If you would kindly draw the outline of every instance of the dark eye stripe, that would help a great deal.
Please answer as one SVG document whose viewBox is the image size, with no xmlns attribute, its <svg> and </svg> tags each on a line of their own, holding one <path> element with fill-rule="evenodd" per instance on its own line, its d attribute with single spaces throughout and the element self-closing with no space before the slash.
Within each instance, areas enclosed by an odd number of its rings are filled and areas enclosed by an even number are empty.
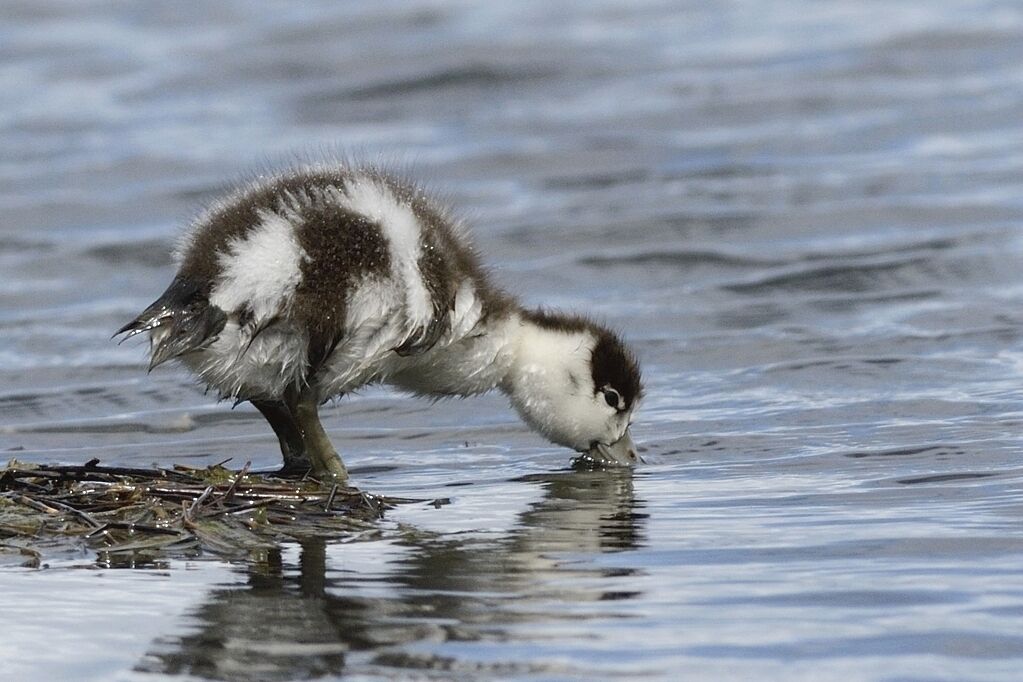
<svg viewBox="0 0 1023 682">
<path fill-rule="evenodd" d="M 618 336 L 605 330 L 597 330 L 598 341 L 593 350 L 591 360 L 591 370 L 594 387 L 613 387 L 622 397 L 626 407 L 631 406 L 642 394 L 640 371 L 636 359 Z"/>
</svg>

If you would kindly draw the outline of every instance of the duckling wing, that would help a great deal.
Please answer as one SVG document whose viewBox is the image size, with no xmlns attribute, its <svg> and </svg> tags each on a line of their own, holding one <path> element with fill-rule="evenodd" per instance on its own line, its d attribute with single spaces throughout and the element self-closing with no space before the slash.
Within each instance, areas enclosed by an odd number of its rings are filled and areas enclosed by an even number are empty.
<svg viewBox="0 0 1023 682">
<path fill-rule="evenodd" d="M 393 352 L 403 356 L 420 354 L 433 347 L 447 330 L 454 294 L 448 250 L 440 247 L 433 227 L 417 215 L 415 201 L 405 191 L 379 177 L 354 175 L 347 183 L 307 190 L 287 207 L 304 255 L 301 279 L 295 290 L 293 313 L 309 331 L 309 366 L 314 373 L 337 353 L 364 367 Z"/>
</svg>

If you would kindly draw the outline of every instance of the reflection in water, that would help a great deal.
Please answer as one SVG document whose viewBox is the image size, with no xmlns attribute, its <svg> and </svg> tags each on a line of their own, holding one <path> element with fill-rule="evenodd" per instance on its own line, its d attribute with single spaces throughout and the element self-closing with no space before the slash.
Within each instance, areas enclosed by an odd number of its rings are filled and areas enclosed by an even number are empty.
<svg viewBox="0 0 1023 682">
<path fill-rule="evenodd" d="M 471 642 L 495 644 L 536 639 L 539 635 L 519 626 L 563 621 L 569 629 L 572 623 L 591 618 L 616 619 L 613 609 L 592 605 L 638 596 L 627 589 L 631 569 L 594 567 L 592 561 L 578 561 L 579 555 L 625 551 L 643 544 L 641 502 L 635 500 L 630 470 L 543 474 L 519 480 L 542 485 L 543 498 L 519 515 L 515 528 L 498 540 L 445 536 L 404 529 L 388 543 L 403 550 L 371 575 L 354 575 L 328 567 L 328 547 L 322 539 L 302 541 L 297 569 L 284 563 L 279 549 L 249 566 L 247 585 L 212 591 L 194 616 L 196 632 L 156 643 L 139 666 L 138 670 L 230 680 L 306 679 L 340 674 L 345 667 L 381 666 L 452 670 L 461 662 L 436 654 L 404 651 L 403 644 Z M 514 663 L 499 663 L 501 672 L 514 671 Z M 470 662 L 465 672 L 480 669 Z"/>
</svg>

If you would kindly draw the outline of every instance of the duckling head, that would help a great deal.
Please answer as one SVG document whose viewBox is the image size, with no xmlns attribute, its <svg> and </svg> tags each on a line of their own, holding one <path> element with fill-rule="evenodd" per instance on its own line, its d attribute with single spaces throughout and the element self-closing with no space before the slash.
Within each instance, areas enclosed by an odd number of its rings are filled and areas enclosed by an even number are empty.
<svg viewBox="0 0 1023 682">
<path fill-rule="evenodd" d="M 633 465 L 640 459 L 630 433 L 631 420 L 642 396 L 641 374 L 636 358 L 616 333 L 586 318 L 531 310 L 523 315 L 515 356 L 504 387 L 514 407 L 527 423 L 551 441 L 582 453 L 592 460 L 607 465 Z"/>
</svg>

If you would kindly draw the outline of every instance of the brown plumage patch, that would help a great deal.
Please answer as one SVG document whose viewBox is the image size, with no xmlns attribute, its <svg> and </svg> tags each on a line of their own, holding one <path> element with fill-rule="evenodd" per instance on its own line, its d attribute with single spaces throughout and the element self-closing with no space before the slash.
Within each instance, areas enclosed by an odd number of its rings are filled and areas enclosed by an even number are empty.
<svg viewBox="0 0 1023 682">
<path fill-rule="evenodd" d="M 522 315 L 524 319 L 546 330 L 569 333 L 606 331 L 590 319 L 580 315 L 553 311 L 543 308 L 523 310 Z"/>
<path fill-rule="evenodd" d="M 316 202 L 314 206 L 303 207 L 301 214 L 302 221 L 296 231 L 299 243 L 309 257 L 301 263 L 302 277 L 294 296 L 292 316 L 309 334 L 309 366 L 313 372 L 327 359 L 340 340 L 344 330 L 347 297 L 354 286 L 367 275 L 388 273 L 390 266 L 390 255 L 379 225 L 363 216 L 332 203 Z"/>
<path fill-rule="evenodd" d="M 204 282 L 207 289 L 212 288 L 220 273 L 219 257 L 227 250 L 228 243 L 233 239 L 242 239 L 262 222 L 259 216 L 260 212 L 278 210 L 283 200 L 301 194 L 310 187 L 341 186 L 351 174 L 348 169 L 340 166 L 333 169 L 311 169 L 307 171 L 262 175 L 243 184 L 225 198 L 217 202 L 195 220 L 181 247 L 181 260 L 179 272 L 198 282 Z"/>
</svg>

